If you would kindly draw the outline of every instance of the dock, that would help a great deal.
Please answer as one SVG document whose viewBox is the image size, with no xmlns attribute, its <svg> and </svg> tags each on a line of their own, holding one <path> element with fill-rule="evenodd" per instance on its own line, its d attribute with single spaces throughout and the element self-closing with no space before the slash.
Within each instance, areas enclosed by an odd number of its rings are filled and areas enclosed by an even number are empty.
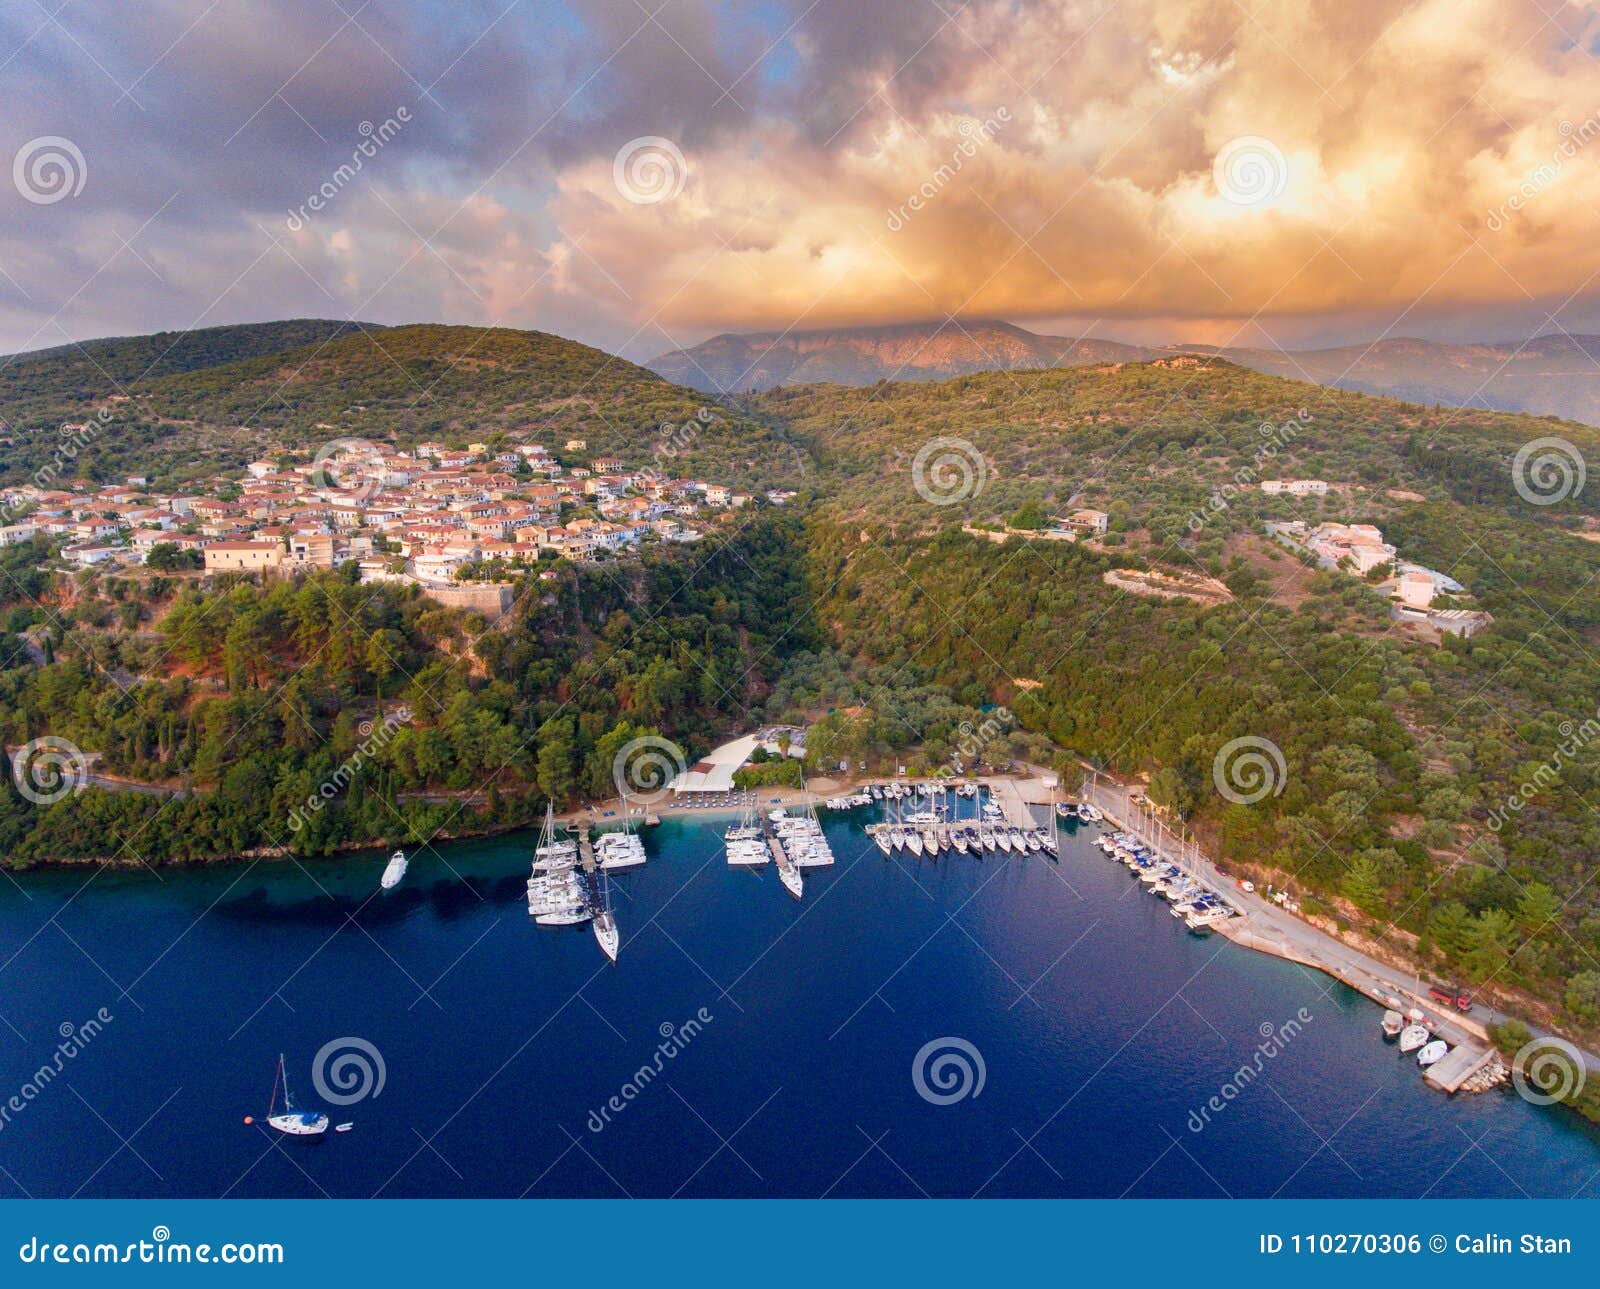
<svg viewBox="0 0 1600 1289">
<path fill-rule="evenodd" d="M 784 866 L 789 862 L 780 840 L 776 836 L 768 835 L 767 842 L 774 862 L 780 866 Z"/>
<path fill-rule="evenodd" d="M 578 833 L 578 847 L 580 866 L 584 872 L 591 875 L 595 873 L 597 868 L 589 832 L 587 826 L 580 826 Z"/>
<path fill-rule="evenodd" d="M 1447 1093 L 1455 1093 L 1476 1076 L 1498 1061 L 1498 1054 L 1495 1049 L 1482 1047 L 1471 1043 L 1461 1043 L 1453 1048 L 1442 1058 L 1424 1072 L 1424 1079 L 1427 1084 Z"/>
</svg>

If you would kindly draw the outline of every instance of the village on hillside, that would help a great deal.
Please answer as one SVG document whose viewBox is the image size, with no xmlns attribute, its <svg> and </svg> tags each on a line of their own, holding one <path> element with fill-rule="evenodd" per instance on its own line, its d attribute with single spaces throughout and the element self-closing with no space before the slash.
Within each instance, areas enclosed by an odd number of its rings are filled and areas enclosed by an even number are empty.
<svg viewBox="0 0 1600 1289">
<path fill-rule="evenodd" d="M 6 489 L 0 500 L 16 521 L 0 526 L 0 548 L 43 538 L 62 541 L 61 558 L 71 565 L 275 573 L 359 565 L 361 579 L 411 581 L 442 602 L 492 609 L 505 597 L 495 578 L 558 557 L 579 561 L 601 559 L 648 541 L 693 542 L 756 497 L 723 484 L 672 476 L 613 457 L 595 457 L 583 465 L 562 465 L 547 446 L 421 443 L 410 449 L 352 439 L 331 442 L 313 458 L 303 452 L 250 462 L 239 477 L 218 476 L 182 495 L 162 495 L 140 474 L 101 488 L 79 480 L 59 489 L 32 484 Z M 568 461 L 586 452 L 584 439 L 564 443 Z M 795 494 L 772 489 L 764 500 L 781 505 Z"/>
</svg>

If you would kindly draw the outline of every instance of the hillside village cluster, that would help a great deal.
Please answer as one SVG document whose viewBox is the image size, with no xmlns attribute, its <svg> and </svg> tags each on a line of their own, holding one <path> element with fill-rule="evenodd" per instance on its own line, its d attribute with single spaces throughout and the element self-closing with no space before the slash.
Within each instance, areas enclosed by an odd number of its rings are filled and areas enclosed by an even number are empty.
<svg viewBox="0 0 1600 1289">
<path fill-rule="evenodd" d="M 689 543 L 701 538 L 720 512 L 730 512 L 750 504 L 754 496 L 722 484 L 666 476 L 611 457 L 594 458 L 585 466 L 564 467 L 542 444 L 521 444 L 496 450 L 477 442 L 457 450 L 432 441 L 409 450 L 345 439 L 310 461 L 284 466 L 266 459 L 250 463 L 239 480 L 217 478 L 213 495 L 158 495 L 142 475 L 99 489 L 80 481 L 53 491 L 30 485 L 6 490 L 3 502 L 27 518 L 0 527 L 0 547 L 18 544 L 40 536 L 66 540 L 61 557 L 76 565 L 142 565 L 161 544 L 198 553 L 207 572 L 328 570 L 356 560 L 364 580 L 396 578 L 434 587 L 459 586 L 458 572 L 479 563 L 532 564 L 545 553 L 583 561 L 651 539 Z M 566 441 L 567 455 L 586 451 L 584 439 Z M 766 499 L 780 505 L 794 494 L 773 490 Z"/>
</svg>

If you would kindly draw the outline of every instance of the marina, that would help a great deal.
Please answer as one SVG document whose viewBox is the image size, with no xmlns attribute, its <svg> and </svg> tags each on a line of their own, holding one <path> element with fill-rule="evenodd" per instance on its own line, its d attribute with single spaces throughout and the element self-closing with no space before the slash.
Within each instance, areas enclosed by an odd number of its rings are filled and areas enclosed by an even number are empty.
<svg viewBox="0 0 1600 1289">
<path fill-rule="evenodd" d="M 245 863 L 168 873 L 26 874 L 0 894 L 0 932 L 18 955 L 6 972 L 26 986 L 6 1015 L 25 1034 L 45 1033 L 108 1002 L 115 1021 L 71 1067 L 72 1088 L 128 1135 L 162 1180 L 125 1150 L 91 1177 L 119 1143 L 78 1099 L 56 1085 L 0 1133 L 0 1195 L 72 1195 L 481 1195 L 584 1196 L 756 1195 L 1211 1196 L 1600 1195 L 1600 1135 L 1567 1111 L 1528 1105 L 1504 1088 L 1483 1097 L 1442 1097 L 1423 1080 L 1415 1058 L 1384 1042 L 1368 999 L 1315 972 L 1188 932 L 1092 843 L 1098 829 L 1063 819 L 1060 861 L 891 863 L 861 829 L 871 814 L 820 812 L 835 865 L 803 870 L 803 903 L 788 898 L 771 864 L 729 873 L 724 833 L 740 816 L 671 818 L 644 833 L 650 863 L 612 875 L 626 942 L 616 967 L 597 951 L 590 926 L 530 927 L 525 893 L 539 831 L 413 849 L 405 883 L 379 897 L 380 853 L 321 860 L 311 868 Z M 382 1053 L 389 1081 L 382 1095 L 335 1114 L 323 1147 L 284 1139 L 274 1152 L 239 1120 L 257 1114 L 280 1048 L 300 1112 L 330 1112 L 310 1072 L 317 1050 L 337 1035 L 360 1035 Z M 937 1035 L 960 1035 L 982 1054 L 989 1076 L 982 1095 L 942 1109 L 918 1097 L 908 1072 L 917 1050 Z M 1198 1134 L 1185 1124 L 1254 1052 L 1263 1020 L 1281 1021 L 1303 1007 L 1313 1019 L 1252 1086 Z M 712 1020 L 617 1122 L 595 1135 L 584 1122 L 652 1057 L 662 1029 L 705 1011 Z M 0 1051 L 0 1074 L 18 1087 L 41 1062 L 19 1045 Z M 110 946 L 95 956 L 129 993 L 123 996 L 71 941 Z M 436 1106 L 427 1150 L 413 1131 L 416 1105 Z M 757 1179 L 690 1111 L 679 1095 L 761 1173 Z M 82 1153 L 48 1149 L 65 1132 L 84 1142 Z M 858 1123 L 894 1157 L 867 1154 Z M 184 1113 L 157 1113 L 178 1089 Z M 359 1132 L 336 1138 L 336 1123 L 356 1119 Z M 1450 1073 L 1452 1051 L 1429 1074 Z"/>
</svg>

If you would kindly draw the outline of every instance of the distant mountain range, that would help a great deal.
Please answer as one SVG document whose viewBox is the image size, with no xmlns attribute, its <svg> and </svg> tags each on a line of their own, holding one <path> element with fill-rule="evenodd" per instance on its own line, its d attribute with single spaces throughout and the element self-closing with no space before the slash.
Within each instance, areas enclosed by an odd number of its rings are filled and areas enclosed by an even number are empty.
<svg viewBox="0 0 1600 1289">
<path fill-rule="evenodd" d="M 885 380 L 932 381 L 983 371 L 1144 361 L 1178 352 L 1209 353 L 1265 373 L 1420 402 L 1546 414 L 1600 425 L 1600 336 L 1547 335 L 1523 342 L 1452 344 L 1400 338 L 1344 347 L 1296 351 L 1200 346 L 1141 347 L 1117 342 L 1040 335 L 1001 321 L 967 321 L 774 333 L 722 334 L 694 347 L 664 354 L 645 365 L 672 382 L 713 393 L 741 392 L 814 382 L 862 386 Z"/>
</svg>

